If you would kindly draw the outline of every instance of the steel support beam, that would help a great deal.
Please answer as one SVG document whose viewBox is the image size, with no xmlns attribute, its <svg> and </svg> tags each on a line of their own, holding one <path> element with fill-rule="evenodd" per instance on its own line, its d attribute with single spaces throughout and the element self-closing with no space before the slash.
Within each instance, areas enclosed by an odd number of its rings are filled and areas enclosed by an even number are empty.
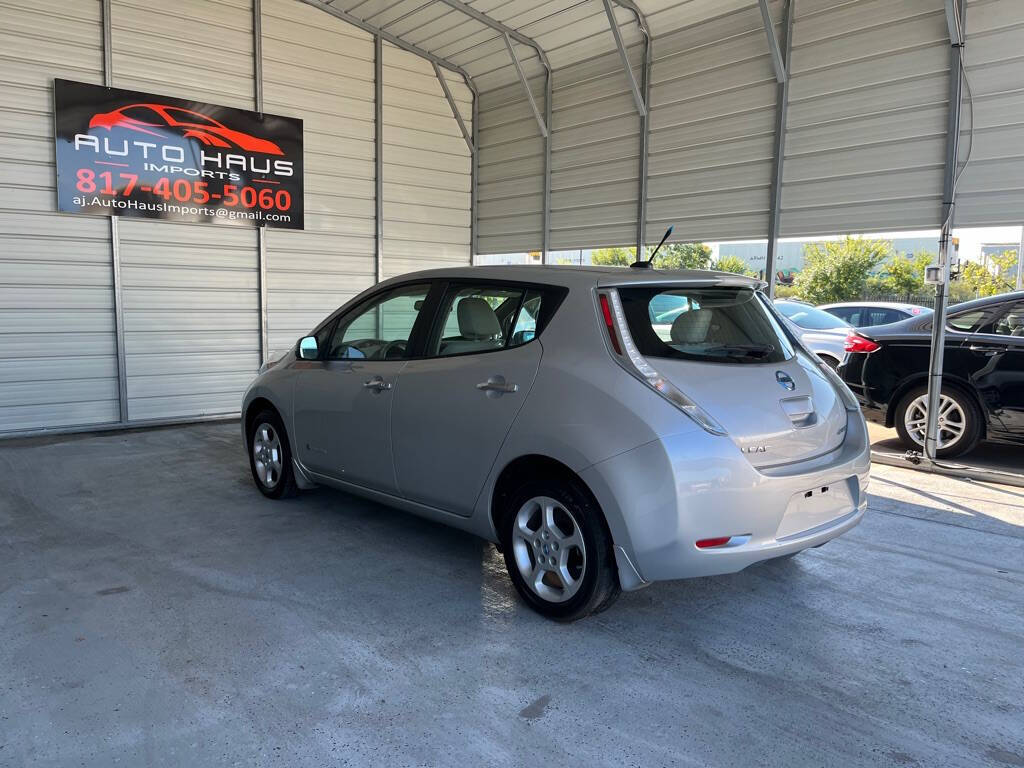
<svg viewBox="0 0 1024 768">
<path fill-rule="evenodd" d="M 551 215 L 551 202 L 552 180 L 551 176 L 552 162 L 552 146 L 550 133 L 545 133 L 544 138 L 545 145 L 544 156 L 544 184 L 542 222 L 542 263 L 548 264 L 550 255 Z M 548 67 L 545 77 L 545 108 L 546 124 L 550 127 L 552 120 L 553 88 L 553 73 Z"/>
<path fill-rule="evenodd" d="M 541 115 L 518 56 L 515 51 L 511 37 L 507 33 L 503 33 L 503 38 L 523 89 L 526 95 L 539 127 L 542 136 L 547 140 L 548 134 L 548 129 L 546 121 Z"/>
<path fill-rule="evenodd" d="M 1023 225 L 1021 234 L 1020 243 L 1018 247 L 1017 262 L 1016 284 L 1015 288 L 1017 291 L 1024 290 L 1024 227 Z"/>
<path fill-rule="evenodd" d="M 123 296 L 120 256 L 119 224 L 117 216 L 109 216 L 109 229 L 111 244 L 111 264 L 116 363 L 119 407 L 119 424 L 126 424 L 128 420 L 128 408 Z M 111 0 L 101 0 L 104 85 L 110 88 L 113 84 L 112 43 L 112 17 Z"/>
<path fill-rule="evenodd" d="M 471 265 L 475 265 L 478 252 L 478 228 L 477 224 L 478 196 L 479 152 L 474 151 L 471 158 L 471 215 L 470 219 L 471 227 L 470 237 L 471 241 L 471 250 L 470 257 Z M 479 148 L 479 97 L 474 89 L 474 95 L 472 111 L 472 133 L 474 146 Z"/>
<path fill-rule="evenodd" d="M 374 270 L 375 282 L 381 282 L 384 272 L 383 265 L 383 136 L 382 128 L 383 102 L 383 35 L 379 33 L 374 36 L 374 64 L 375 146 L 375 266 Z"/>
<path fill-rule="evenodd" d="M 544 50 L 536 41 L 459 0 L 437 0 L 498 32 L 504 40 L 532 108 L 545 144 L 544 189 L 542 219 L 542 258 L 544 263 L 548 262 L 550 239 L 551 157 L 550 127 L 552 123 L 552 68 Z M 545 88 L 545 118 L 541 117 L 521 64 L 514 50 L 513 41 L 534 49 L 546 73 Z"/>
<path fill-rule="evenodd" d="M 535 41 L 519 32 L 489 17 L 459 0 L 437 0 L 491 28 L 513 40 L 534 49 L 546 72 L 546 92 L 548 96 L 545 109 L 546 117 L 543 134 L 545 141 L 545 198 L 543 215 L 544 251 L 546 262 L 550 214 L 550 138 L 546 126 L 551 124 L 551 67 L 545 52 Z M 372 34 L 381 39 L 431 62 L 438 66 L 461 75 L 474 96 L 473 145 L 479 147 L 478 132 L 479 93 L 472 78 L 465 69 L 412 44 L 322 0 L 300 0 L 314 7 Z M 472 249 L 474 258 L 477 251 L 478 229 L 476 225 L 477 212 L 476 207 L 477 199 L 478 153 L 474 153 L 472 167 Z"/>
<path fill-rule="evenodd" d="M 774 299 L 776 280 L 776 269 L 780 222 L 781 192 L 784 167 L 785 143 L 788 109 L 789 81 L 787 77 L 777 83 L 777 98 L 770 199 L 768 238 L 766 253 L 765 278 L 768 284 L 768 296 Z M 792 49 L 794 7 L 797 0 L 788 0 L 784 13 L 785 46 L 784 65 L 788 66 Z"/>
<path fill-rule="evenodd" d="M 647 114 L 647 102 L 645 97 L 641 92 L 641 86 L 637 83 L 621 34 L 612 6 L 611 0 L 603 0 L 603 4 L 616 47 L 619 53 L 627 80 L 630 86 L 638 114 L 644 118 Z"/>
<path fill-rule="evenodd" d="M 259 330 L 260 358 L 261 363 L 268 362 L 270 355 L 268 336 L 267 240 L 265 227 L 261 225 L 257 231 Z M 263 73 L 262 40 L 262 9 L 261 0 L 253 0 L 252 10 L 253 44 L 254 63 L 253 67 L 255 111 L 262 117 L 264 106 Z"/>
<path fill-rule="evenodd" d="M 964 40 L 964 24 L 961 18 L 961 12 L 958 6 L 958 0 L 945 0 L 945 11 L 950 40 L 952 45 L 959 46 L 963 44 Z"/>
<path fill-rule="evenodd" d="M 479 11 L 475 8 L 459 0 L 437 0 L 469 16 L 475 20 L 524 45 L 533 48 L 537 53 L 545 68 L 550 72 L 550 66 L 545 52 L 533 39 Z"/>
<path fill-rule="evenodd" d="M 469 74 L 461 67 L 412 44 L 393 34 L 385 31 L 353 15 L 322 0 L 299 0 L 305 3 L 376 36 L 380 36 L 383 40 L 389 43 L 438 65 L 443 68 L 460 74 L 469 83 L 472 79 Z"/>
<path fill-rule="evenodd" d="M 784 57 L 779 44 L 774 25 L 768 6 L 768 0 L 759 0 L 759 5 L 765 29 L 776 77 L 778 83 L 784 83 L 788 78 L 787 70 L 788 64 L 789 35 L 787 31 L 787 53 Z"/>
<path fill-rule="evenodd" d="M 641 81 L 641 89 L 643 96 L 643 102 L 648 108 L 640 117 L 639 177 L 636 249 L 637 258 L 641 258 L 646 244 L 646 231 L 649 145 L 650 133 L 650 117 L 649 112 L 651 73 L 653 57 L 652 52 L 652 37 L 645 13 L 631 0 L 611 0 L 616 4 L 632 12 L 644 39 L 644 60 Z"/>
<path fill-rule="evenodd" d="M 940 398 L 941 394 L 944 353 L 947 297 L 952 249 L 952 229 L 955 212 L 955 198 L 961 123 L 963 84 L 963 56 L 965 40 L 966 4 L 960 1 L 953 9 L 947 2 L 947 10 L 955 15 L 957 24 L 950 21 L 950 39 L 950 76 L 948 108 L 947 139 L 943 184 L 942 224 L 939 243 L 939 267 L 941 279 L 937 285 L 932 327 L 932 336 L 929 366 L 926 433 L 925 438 L 925 457 L 933 462 L 937 459 Z"/>
<path fill-rule="evenodd" d="M 438 64 L 433 62 L 432 63 L 435 75 L 441 86 L 442 90 L 457 123 L 471 153 L 475 153 L 476 149 L 475 144 L 466 126 L 459 110 L 456 104 L 443 74 Z"/>
</svg>

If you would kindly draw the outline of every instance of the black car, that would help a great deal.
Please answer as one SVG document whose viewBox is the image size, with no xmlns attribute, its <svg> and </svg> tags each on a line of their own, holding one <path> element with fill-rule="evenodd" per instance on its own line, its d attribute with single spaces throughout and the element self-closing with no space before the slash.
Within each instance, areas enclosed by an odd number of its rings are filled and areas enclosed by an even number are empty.
<svg viewBox="0 0 1024 768">
<path fill-rule="evenodd" d="M 961 303 L 949 308 L 939 418 L 939 457 L 952 457 L 969 451 L 982 439 L 1024 445 L 1024 291 Z M 837 371 L 857 396 L 868 419 L 896 428 L 903 442 L 911 449 L 923 448 L 927 407 L 927 384 L 932 324 L 931 314 L 852 332 L 846 341 L 847 358 Z"/>
</svg>

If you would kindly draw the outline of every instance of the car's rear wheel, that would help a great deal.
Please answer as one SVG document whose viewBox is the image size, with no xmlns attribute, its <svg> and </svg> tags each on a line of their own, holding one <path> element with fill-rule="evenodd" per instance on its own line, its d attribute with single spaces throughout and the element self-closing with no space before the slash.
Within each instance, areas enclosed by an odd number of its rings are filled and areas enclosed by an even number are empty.
<svg viewBox="0 0 1024 768">
<path fill-rule="evenodd" d="M 250 468 L 256 485 L 265 496 L 276 499 L 292 496 L 297 490 L 292 467 L 290 448 L 284 427 L 278 414 L 270 410 L 264 410 L 257 414 L 250 423 L 248 434 Z"/>
<path fill-rule="evenodd" d="M 589 495 L 577 482 L 554 477 L 530 480 L 509 496 L 502 511 L 499 535 L 507 569 L 514 586 L 525 602 L 542 615 L 560 621 L 574 621 L 609 607 L 620 593 L 611 541 L 600 511 Z"/>
<path fill-rule="evenodd" d="M 957 387 L 943 386 L 940 396 L 938 420 L 938 446 L 936 454 L 938 458 L 949 458 L 961 455 L 973 449 L 980 439 L 982 428 L 982 415 L 977 405 L 969 395 Z M 924 449 L 928 413 L 927 386 L 919 386 L 912 389 L 901 398 L 894 415 L 895 426 L 903 443 L 913 449 Z"/>
</svg>

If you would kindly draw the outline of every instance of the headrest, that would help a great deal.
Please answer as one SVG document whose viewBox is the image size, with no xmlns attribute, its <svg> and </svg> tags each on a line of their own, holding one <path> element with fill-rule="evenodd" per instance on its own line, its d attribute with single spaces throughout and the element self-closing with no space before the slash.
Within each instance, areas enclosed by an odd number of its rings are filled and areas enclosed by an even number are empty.
<svg viewBox="0 0 1024 768">
<path fill-rule="evenodd" d="M 1015 329 L 1024 327 L 1024 310 L 1014 310 L 1006 315 L 1007 323 L 1011 329 Z"/>
<path fill-rule="evenodd" d="M 463 338 L 477 340 L 495 337 L 501 333 L 500 323 L 494 311 L 484 299 L 477 297 L 468 297 L 461 300 L 457 306 L 457 316 L 460 334 Z"/>
<path fill-rule="evenodd" d="M 704 309 L 697 309 L 684 312 L 678 316 L 672 324 L 670 332 L 672 341 L 677 344 L 698 344 L 706 341 L 712 318 L 712 311 Z"/>
</svg>

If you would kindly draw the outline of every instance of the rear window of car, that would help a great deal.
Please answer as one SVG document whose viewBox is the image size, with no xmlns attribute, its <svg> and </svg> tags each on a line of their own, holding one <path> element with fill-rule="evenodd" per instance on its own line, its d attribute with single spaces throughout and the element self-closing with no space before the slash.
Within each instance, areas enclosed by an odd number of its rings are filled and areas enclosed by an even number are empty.
<svg viewBox="0 0 1024 768">
<path fill-rule="evenodd" d="M 798 326 L 806 330 L 826 330 L 851 327 L 848 322 L 830 313 L 812 306 L 796 302 L 776 301 L 775 306 L 781 313 Z"/>
<path fill-rule="evenodd" d="M 658 286 L 618 288 L 631 337 L 644 356 L 739 364 L 781 362 L 790 358 L 793 352 L 784 332 L 753 289 L 721 287 L 681 288 Z"/>
</svg>

